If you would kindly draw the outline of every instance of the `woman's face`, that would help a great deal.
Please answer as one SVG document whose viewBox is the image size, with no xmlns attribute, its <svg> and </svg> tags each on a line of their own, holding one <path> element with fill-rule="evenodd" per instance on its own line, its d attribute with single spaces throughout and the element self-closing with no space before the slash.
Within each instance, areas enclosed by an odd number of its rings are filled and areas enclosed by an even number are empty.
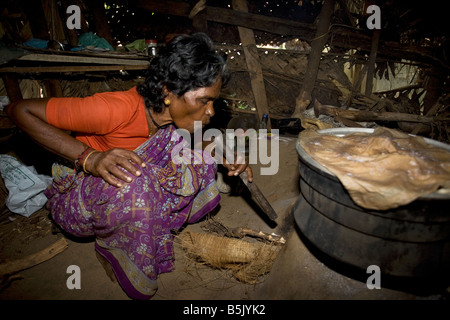
<svg viewBox="0 0 450 320">
<path fill-rule="evenodd" d="M 219 96 L 222 83 L 220 78 L 215 84 L 210 87 L 201 88 L 187 92 L 183 95 L 179 97 L 170 92 L 167 97 L 170 101 L 169 111 L 172 119 L 177 128 L 185 129 L 192 133 L 194 132 L 194 121 L 201 121 L 203 127 L 210 122 L 210 118 L 215 114 L 213 106 L 214 102 Z"/>
</svg>

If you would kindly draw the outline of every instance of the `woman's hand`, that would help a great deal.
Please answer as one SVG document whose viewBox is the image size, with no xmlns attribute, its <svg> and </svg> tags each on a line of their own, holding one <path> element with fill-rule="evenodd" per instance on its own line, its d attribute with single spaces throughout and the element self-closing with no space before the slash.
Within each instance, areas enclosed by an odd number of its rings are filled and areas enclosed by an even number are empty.
<svg viewBox="0 0 450 320">
<path fill-rule="evenodd" d="M 251 182 L 253 181 L 253 175 L 251 167 L 247 164 L 245 160 L 245 156 L 244 156 L 239 153 L 235 153 L 235 159 L 234 164 L 231 164 L 227 163 L 226 159 L 224 159 L 224 167 L 225 167 L 229 170 L 228 175 L 229 176 L 237 176 L 241 174 L 242 172 L 247 171 L 248 177 L 248 181 Z"/>
<path fill-rule="evenodd" d="M 135 152 L 123 149 L 115 148 L 102 152 L 98 151 L 93 153 L 85 160 L 84 169 L 92 175 L 102 178 L 110 184 L 117 187 L 121 187 L 124 182 L 131 182 L 133 178 L 141 175 L 141 171 L 140 168 L 147 167 L 145 163 Z M 122 167 L 125 171 L 121 169 Z"/>
</svg>

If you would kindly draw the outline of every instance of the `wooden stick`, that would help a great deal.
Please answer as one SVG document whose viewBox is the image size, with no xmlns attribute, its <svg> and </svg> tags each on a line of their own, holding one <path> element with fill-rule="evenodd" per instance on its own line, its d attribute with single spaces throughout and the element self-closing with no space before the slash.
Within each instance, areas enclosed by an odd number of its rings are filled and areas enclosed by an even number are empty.
<svg viewBox="0 0 450 320">
<path fill-rule="evenodd" d="M 410 114 L 394 112 L 377 112 L 358 110 L 346 110 L 322 105 L 315 99 L 314 107 L 314 111 L 316 118 L 321 114 L 328 115 L 334 117 L 338 116 L 359 122 L 370 121 L 400 121 L 409 122 L 430 123 L 438 119 L 433 118 L 419 115 Z M 446 121 L 446 118 L 441 120 Z"/>
<path fill-rule="evenodd" d="M 52 258 L 63 251 L 69 246 L 65 238 L 62 238 L 53 244 L 45 249 L 20 259 L 4 263 L 0 265 L 0 278 L 7 275 L 12 274 L 30 268 L 48 260 Z"/>
<path fill-rule="evenodd" d="M 281 244 L 285 244 L 286 240 L 281 236 L 271 233 L 273 234 L 266 233 L 262 231 L 258 231 L 246 228 L 241 227 L 237 227 L 230 230 L 229 230 L 232 236 L 236 237 L 241 238 L 247 235 L 251 236 L 256 237 L 274 242 L 280 243 Z"/>
<path fill-rule="evenodd" d="M 247 171 L 243 171 L 239 176 L 242 181 L 246 186 L 250 192 L 255 201 L 259 204 L 261 208 L 268 218 L 274 222 L 275 222 L 278 217 L 276 213 L 270 204 L 267 200 L 264 195 L 257 186 L 255 182 L 248 182 L 248 175 Z M 234 154 L 234 151 L 227 146 L 219 143 L 213 142 L 215 152 L 219 153 L 226 159 L 226 154 Z"/>
</svg>

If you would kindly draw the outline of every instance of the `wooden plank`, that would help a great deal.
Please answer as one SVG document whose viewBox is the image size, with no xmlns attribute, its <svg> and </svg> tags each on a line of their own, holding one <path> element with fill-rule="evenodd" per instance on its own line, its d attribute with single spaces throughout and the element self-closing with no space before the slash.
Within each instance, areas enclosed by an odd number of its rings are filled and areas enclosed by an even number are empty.
<svg viewBox="0 0 450 320">
<path fill-rule="evenodd" d="M 58 73 L 81 72 L 111 71 L 130 70 L 144 70 L 148 69 L 148 65 L 118 65 L 94 66 L 90 65 L 86 66 L 72 66 L 69 65 L 65 66 L 58 66 L 36 67 L 6 67 L 0 68 L 0 73 Z"/>
<path fill-rule="evenodd" d="M 126 59 L 122 59 L 102 57 L 79 56 L 67 55 L 60 55 L 38 54 L 34 53 L 19 57 L 17 60 L 30 61 L 54 62 L 69 63 L 88 63 L 109 64 L 132 65 L 149 65 L 149 61 Z"/>
<path fill-rule="evenodd" d="M 242 44 L 247 66 L 250 76 L 252 89 L 258 114 L 260 121 L 264 113 L 270 115 L 268 105 L 262 70 L 261 66 L 259 62 L 259 57 L 254 37 L 253 30 L 239 26 L 238 29 Z M 233 9 L 237 11 L 248 11 L 247 3 L 246 0 L 233 0 L 232 3 Z M 266 128 L 271 129 L 270 116 Z"/>
</svg>

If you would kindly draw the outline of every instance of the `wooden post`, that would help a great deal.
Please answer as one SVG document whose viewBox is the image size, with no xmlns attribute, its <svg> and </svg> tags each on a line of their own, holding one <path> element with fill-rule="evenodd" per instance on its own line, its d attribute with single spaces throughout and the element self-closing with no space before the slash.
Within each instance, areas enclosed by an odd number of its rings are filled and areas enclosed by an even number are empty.
<svg viewBox="0 0 450 320">
<path fill-rule="evenodd" d="M 111 30 L 107 21 L 107 17 L 106 17 L 104 5 L 104 1 L 98 0 L 93 1 L 89 1 L 87 3 L 94 17 L 95 21 L 95 28 L 98 36 L 104 38 L 109 44 L 115 48 L 116 44 L 112 36 Z"/>
<path fill-rule="evenodd" d="M 323 49 L 328 39 L 328 34 L 331 18 L 334 12 L 335 4 L 335 0 L 324 0 L 322 8 L 318 18 L 318 22 L 316 35 L 311 44 L 311 50 L 308 59 L 308 63 L 302 88 L 301 87 L 300 93 L 297 97 L 295 110 L 292 117 L 300 117 L 301 115 L 307 108 L 311 102 L 311 97 L 315 84 L 321 59 Z"/>
<path fill-rule="evenodd" d="M 48 98 L 53 97 L 63 97 L 63 93 L 60 81 L 57 79 L 47 79 L 43 81 L 46 89 L 47 95 Z"/>
<path fill-rule="evenodd" d="M 253 31 L 254 30 L 242 27 L 238 27 L 238 29 L 243 48 L 247 66 L 250 76 L 252 89 L 258 114 L 260 121 L 262 118 L 263 114 L 269 114 L 269 119 L 267 125 L 267 129 L 271 129 L 270 117 L 264 82 L 263 75 L 260 63 Z M 246 0 L 233 0 L 232 5 L 234 10 L 244 12 L 248 12 L 248 9 Z"/>
<path fill-rule="evenodd" d="M 14 77 L 7 74 L 5 74 L 1 76 L 9 99 L 11 103 L 14 102 L 22 100 L 23 98 L 18 80 Z"/>
<path fill-rule="evenodd" d="M 366 96 L 370 96 L 372 94 L 373 78 L 374 80 L 375 63 L 377 54 L 378 46 L 380 35 L 380 30 L 378 29 L 374 29 L 373 34 L 371 51 L 370 54 L 368 64 L 366 83 L 365 94 Z"/>
<path fill-rule="evenodd" d="M 362 69 L 358 68 L 358 72 L 355 72 L 354 82 L 348 98 L 347 101 L 346 105 L 346 109 L 349 109 L 351 106 L 353 98 L 356 92 L 360 93 L 361 89 L 361 85 L 363 78 L 366 73 L 366 71 L 368 66 L 366 63 Z"/>
<path fill-rule="evenodd" d="M 194 30 L 208 34 L 208 29 L 206 9 L 206 0 L 201 0 L 197 2 L 197 3 L 190 12 L 189 14 L 189 18 L 192 19 L 192 23 Z"/>
<path fill-rule="evenodd" d="M 438 66 L 433 66 L 430 71 L 428 69 L 426 76 L 425 85 L 426 93 L 424 97 L 423 104 L 424 109 L 423 113 L 425 114 L 429 112 L 438 100 L 442 92 L 443 85 L 444 79 L 442 70 Z"/>
<path fill-rule="evenodd" d="M 75 47 L 78 46 L 78 39 L 77 30 L 75 29 L 68 29 L 66 26 L 64 29 L 67 39 L 68 43 L 71 47 Z M 66 23 L 67 19 L 70 15 L 71 14 L 67 14 L 66 9 L 67 11 L 68 6 L 72 4 L 69 0 L 62 0 L 60 6 L 58 6 L 59 8 L 59 14 L 60 18 L 64 26 Z"/>
<path fill-rule="evenodd" d="M 192 23 L 194 30 L 196 30 L 198 32 L 203 32 L 208 34 L 208 25 L 206 17 L 206 14 L 205 9 L 197 14 L 192 18 Z"/>
<path fill-rule="evenodd" d="M 7 74 L 2 74 L 2 78 L 4 85 L 9 100 L 11 104 L 12 103 L 22 100 L 23 98 L 18 80 L 14 77 Z M 1 110 L 0 114 L 2 115 L 0 118 L 0 131 L 7 130 L 15 127 L 15 125 L 9 117 L 7 117 L 5 112 Z M 8 140 L 11 136 L 2 134 L 1 142 Z M 1 284 L 1 278 L 0 281 Z"/>
<path fill-rule="evenodd" d="M 21 6 L 25 12 L 30 23 L 31 28 L 34 38 L 45 40 L 50 40 L 50 36 L 48 30 L 45 15 L 43 10 L 41 1 L 29 0 L 21 0 Z"/>
</svg>

